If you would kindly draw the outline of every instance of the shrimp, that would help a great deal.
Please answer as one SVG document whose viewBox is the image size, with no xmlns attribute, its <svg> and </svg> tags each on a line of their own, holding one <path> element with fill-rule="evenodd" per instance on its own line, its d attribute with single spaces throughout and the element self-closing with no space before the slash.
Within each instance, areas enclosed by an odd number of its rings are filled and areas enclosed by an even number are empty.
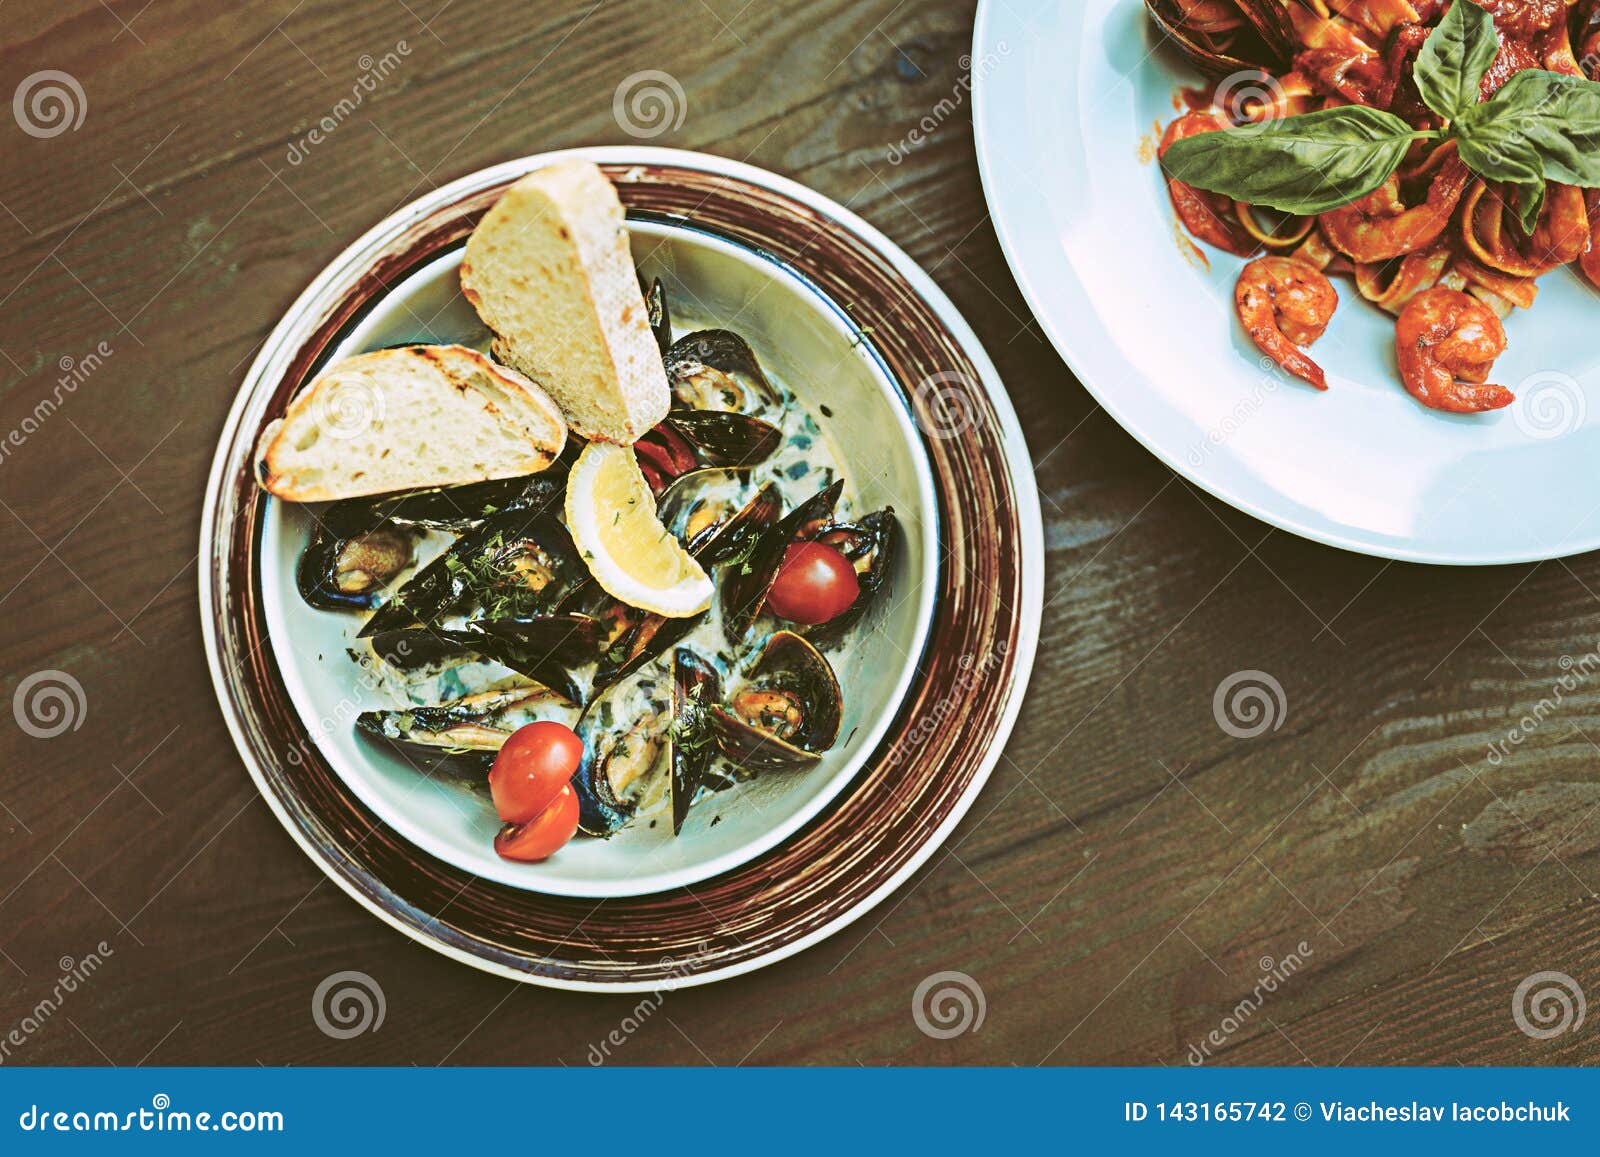
<svg viewBox="0 0 1600 1157">
<path fill-rule="evenodd" d="M 1385 261 L 1430 246 L 1445 230 L 1472 174 L 1452 148 L 1430 185 L 1425 202 L 1407 209 L 1401 198 L 1399 176 L 1393 175 L 1374 191 L 1349 204 L 1321 214 L 1319 220 L 1324 233 L 1331 244 L 1358 262 L 1368 263 Z"/>
<path fill-rule="evenodd" d="M 1290 257 L 1266 256 L 1246 264 L 1235 287 L 1236 312 L 1253 342 L 1282 368 L 1323 391 L 1327 388 L 1324 371 L 1298 347 L 1314 343 L 1323 333 L 1338 304 L 1338 294 L 1325 274 L 1306 262 Z"/>
<path fill-rule="evenodd" d="M 1505 350 L 1507 342 L 1501 321 L 1488 306 L 1460 291 L 1439 285 L 1414 297 L 1401 312 L 1396 324 L 1397 357 L 1403 384 L 1416 399 L 1428 407 L 1449 412 L 1466 413 L 1498 409 L 1510 404 L 1515 396 L 1502 386 L 1484 383 L 1495 359 Z"/>
<path fill-rule="evenodd" d="M 1600 191 L 1588 190 L 1586 197 L 1591 231 L 1589 244 L 1579 258 L 1579 266 L 1585 276 L 1593 286 L 1600 289 Z"/>
<path fill-rule="evenodd" d="M 1175 211 L 1184 225 L 1195 237 L 1227 252 L 1240 256 L 1249 256 L 1259 248 L 1237 223 L 1231 198 L 1199 190 L 1169 174 L 1168 192 Z M 1203 132 L 1217 131 L 1231 127 L 1227 119 L 1215 109 L 1187 113 L 1173 121 L 1166 130 L 1158 149 L 1158 157 L 1164 156 L 1168 148 L 1177 140 Z"/>
</svg>

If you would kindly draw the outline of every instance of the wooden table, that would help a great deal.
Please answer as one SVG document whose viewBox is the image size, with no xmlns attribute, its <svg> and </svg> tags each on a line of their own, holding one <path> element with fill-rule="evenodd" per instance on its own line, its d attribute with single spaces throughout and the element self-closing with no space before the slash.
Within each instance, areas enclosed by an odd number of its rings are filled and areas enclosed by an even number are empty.
<svg viewBox="0 0 1600 1157">
<path fill-rule="evenodd" d="M 624 1063 L 1214 1063 L 1576 1062 L 1600 1058 L 1594 1026 L 1535 1040 L 1513 1021 L 1512 996 L 1524 977 L 1553 970 L 1600 994 L 1599 558 L 1473 571 L 1390 564 L 1299 541 L 1221 506 L 1168 472 L 1099 410 L 1032 323 L 999 251 L 978 183 L 965 78 L 972 3 L 639 3 L 509 5 L 472 0 L 285 0 L 235 9 L 198 0 L 13 0 L 5 5 L 0 96 L 47 68 L 71 74 L 88 104 L 81 125 L 46 138 L 0 123 L 0 429 L 20 434 L 0 447 L 0 598 L 6 698 L 37 671 L 64 671 L 84 689 L 76 728 L 48 740 L 0 727 L 0 1034 L 52 1007 L 3 1057 L 9 1063 L 589 1063 L 592 1046 L 622 1027 Z M 404 199 L 507 157 L 578 144 L 633 142 L 612 111 L 619 85 L 651 69 L 668 71 L 685 93 L 682 121 L 650 141 L 744 159 L 812 185 L 857 210 L 921 261 L 977 328 L 1023 418 L 1046 514 L 1047 604 L 1030 700 L 992 781 L 949 845 L 888 903 L 831 941 L 753 976 L 641 1002 L 557 993 L 490 978 L 414 945 L 351 903 L 298 851 L 259 798 L 224 731 L 202 657 L 196 607 L 198 510 L 216 436 L 246 365 L 274 321 L 328 259 Z M 346 968 L 370 973 L 386 996 L 381 1030 L 338 1040 L 317 1029 L 309 1005 L 320 980 Z M 911 1004 L 920 981 L 942 970 L 968 974 L 984 994 L 982 1028 L 943 1040 L 918 1030 Z M 1267 672 L 1284 690 L 1274 727 L 1238 739 L 1213 716 L 1216 689 L 1237 671 Z M 82 971 L 94 953 L 98 970 L 73 992 L 54 992 L 62 969 Z"/>
</svg>

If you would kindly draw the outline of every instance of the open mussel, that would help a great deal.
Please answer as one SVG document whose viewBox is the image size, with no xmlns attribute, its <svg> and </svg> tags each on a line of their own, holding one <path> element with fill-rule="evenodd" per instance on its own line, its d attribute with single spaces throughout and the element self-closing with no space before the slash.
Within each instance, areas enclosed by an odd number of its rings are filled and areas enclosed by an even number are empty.
<svg viewBox="0 0 1600 1157">
<path fill-rule="evenodd" d="M 814 536 L 813 540 L 837 549 L 855 568 L 860 590 L 853 604 L 841 614 L 825 623 L 799 628 L 808 640 L 818 647 L 825 650 L 837 645 L 873 604 L 880 593 L 888 584 L 893 565 L 898 523 L 892 506 L 867 514 L 854 523 L 830 524 Z"/>
<path fill-rule="evenodd" d="M 706 468 L 680 476 L 660 495 L 657 512 L 664 526 L 705 566 L 714 566 L 731 559 L 746 549 L 749 539 L 779 519 L 782 502 L 775 483 L 767 483 L 746 499 L 752 483 L 748 470 Z"/>
<path fill-rule="evenodd" d="M 1283 71 L 1290 64 L 1296 40 L 1290 6 L 1304 6 L 1302 0 L 1146 0 L 1146 6 L 1161 33 L 1169 39 L 1203 72 L 1218 77 L 1246 70 Z"/>
<path fill-rule="evenodd" d="M 843 480 L 838 480 L 802 503 L 782 518 L 752 538 L 736 570 L 731 566 L 720 585 L 719 597 L 725 635 L 735 645 L 741 643 L 760 614 L 788 547 L 795 539 L 810 537 L 829 523 L 843 487 Z"/>
<path fill-rule="evenodd" d="M 708 781 L 707 772 L 718 745 L 709 713 L 720 697 L 721 678 L 709 662 L 685 647 L 673 651 L 669 687 L 660 695 L 652 684 L 642 682 L 625 685 L 594 701 L 579 722 L 576 731 L 584 743 L 584 756 L 571 782 L 580 802 L 579 829 L 592 836 L 609 837 L 625 826 L 636 812 L 642 794 L 659 798 L 652 788 L 663 785 L 670 796 L 674 835 L 679 834 L 690 807 Z M 664 771 L 664 782 L 651 779 Z"/>
<path fill-rule="evenodd" d="M 692 332 L 672 343 L 663 359 L 676 410 L 712 410 L 757 415 L 781 408 L 782 399 L 763 371 L 752 349 L 743 338 L 729 330 L 711 329 Z"/>
<path fill-rule="evenodd" d="M 655 278 L 646 292 L 645 297 L 648 323 L 664 356 L 672 346 L 672 331 L 669 311 L 664 286 L 660 278 Z"/>
<path fill-rule="evenodd" d="M 530 645 L 507 633 L 496 633 L 475 625 L 463 628 L 439 628 L 424 626 L 408 626 L 382 632 L 369 638 L 374 652 L 387 663 L 401 670 L 414 670 L 449 660 L 477 657 L 499 663 L 511 670 L 553 689 L 573 703 L 583 703 L 582 691 L 571 671 L 572 662 L 545 645 Z"/>
<path fill-rule="evenodd" d="M 561 694 L 541 685 L 480 692 L 445 704 L 361 712 L 355 723 L 360 730 L 389 742 L 405 752 L 465 774 L 482 772 L 491 764 L 496 753 L 516 728 L 535 719 L 554 719 L 570 725 L 577 717 L 577 707 Z"/>
<path fill-rule="evenodd" d="M 489 481 L 462 486 L 335 502 L 319 517 L 311 540 L 299 559 L 296 576 L 300 593 L 309 605 L 332 610 L 369 610 L 378 605 L 384 586 L 411 564 L 418 529 L 465 530 L 502 509 L 540 506 L 558 498 L 562 483 L 559 473 Z"/>
<path fill-rule="evenodd" d="M 709 715 L 721 753 L 737 765 L 753 772 L 786 770 L 814 765 L 837 739 L 842 717 L 842 695 L 833 670 L 821 653 L 803 637 L 789 630 L 774 632 L 751 667 L 725 703 L 711 707 Z"/>
<path fill-rule="evenodd" d="M 715 410 L 676 410 L 634 444 L 634 450 L 641 469 L 655 494 L 659 495 L 673 480 L 697 469 L 709 467 L 752 467 L 771 457 L 781 445 L 782 434 L 779 428 L 761 418 L 746 414 Z"/>
<path fill-rule="evenodd" d="M 672 717 L 666 740 L 666 755 L 669 770 L 673 831 L 675 836 L 680 833 L 689 810 L 707 782 L 707 773 L 717 748 L 715 731 L 709 713 L 721 696 L 721 678 L 710 663 L 686 647 L 674 651 L 672 667 Z"/>
<path fill-rule="evenodd" d="M 464 533 L 455 543 L 411 578 L 362 628 L 360 636 L 370 637 L 406 627 L 431 624 L 448 615 L 478 608 L 484 618 L 517 617 L 540 613 L 553 608 L 590 577 L 564 525 L 553 513 L 517 507 L 498 511 Z"/>
<path fill-rule="evenodd" d="M 319 524 L 299 560 L 296 572 L 297 587 L 305 603 L 326 610 L 369 610 L 377 606 L 386 585 L 412 564 L 416 536 L 403 527 L 380 523 L 370 527 L 342 533 L 329 525 Z"/>
</svg>

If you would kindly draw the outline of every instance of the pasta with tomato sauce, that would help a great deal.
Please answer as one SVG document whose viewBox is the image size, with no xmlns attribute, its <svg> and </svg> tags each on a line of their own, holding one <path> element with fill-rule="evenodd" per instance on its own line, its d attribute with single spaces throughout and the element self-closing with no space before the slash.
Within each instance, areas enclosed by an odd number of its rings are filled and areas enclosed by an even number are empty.
<svg viewBox="0 0 1600 1157">
<path fill-rule="evenodd" d="M 1506 341 L 1502 320 L 1534 305 L 1540 277 L 1566 265 L 1600 288 L 1600 161 L 1572 110 L 1600 106 L 1600 0 L 1344 0 L 1146 0 L 1159 28 L 1214 80 L 1212 88 L 1186 94 L 1189 108 L 1165 127 L 1159 150 L 1174 211 L 1197 240 L 1248 259 L 1235 294 L 1238 314 L 1252 340 L 1288 373 L 1326 389 L 1323 371 L 1303 349 L 1321 334 L 1339 301 L 1330 278 L 1347 274 L 1361 297 L 1396 316 L 1397 360 L 1404 386 L 1425 406 L 1459 413 L 1498 409 L 1514 401 L 1511 391 L 1485 382 Z"/>
</svg>

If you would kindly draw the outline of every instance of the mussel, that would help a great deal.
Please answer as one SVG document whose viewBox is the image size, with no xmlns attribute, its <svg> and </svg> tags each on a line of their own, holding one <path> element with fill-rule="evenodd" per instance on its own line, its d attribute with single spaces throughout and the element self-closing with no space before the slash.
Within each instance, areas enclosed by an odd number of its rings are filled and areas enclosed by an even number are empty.
<svg viewBox="0 0 1600 1157">
<path fill-rule="evenodd" d="M 750 670 L 724 703 L 710 707 L 709 715 L 721 753 L 738 766 L 754 772 L 786 770 L 814 765 L 837 739 L 842 715 L 842 695 L 836 678 L 827 660 L 809 641 L 792 631 L 780 630 L 770 637 Z"/>
<path fill-rule="evenodd" d="M 809 537 L 828 524 L 843 488 L 843 480 L 837 480 L 752 538 L 736 570 L 731 566 L 720 585 L 719 598 L 725 635 L 735 645 L 742 642 L 762 610 L 789 545 L 797 539 Z"/>
<path fill-rule="evenodd" d="M 678 648 L 674 653 L 672 668 L 672 717 L 666 740 L 674 836 L 679 835 L 689 810 L 707 783 L 707 773 L 717 748 L 715 731 L 709 713 L 721 694 L 721 678 L 709 662 L 686 648 Z"/>
<path fill-rule="evenodd" d="M 557 517 L 541 510 L 507 508 L 482 520 L 402 586 L 358 633 L 365 638 L 406 627 L 433 624 L 445 616 L 478 607 L 486 618 L 519 617 L 543 612 L 556 606 L 590 576 L 565 527 Z"/>
<path fill-rule="evenodd" d="M 854 603 L 845 611 L 826 623 L 798 628 L 808 640 L 821 649 L 826 650 L 838 644 L 867 611 L 888 583 L 892 570 L 898 522 L 891 506 L 864 516 L 854 523 L 830 524 L 814 536 L 813 540 L 834 547 L 852 563 L 857 573 L 859 592 Z"/>
<path fill-rule="evenodd" d="M 782 441 L 782 432 L 775 425 L 752 415 L 716 410 L 676 410 L 634 444 L 634 449 L 641 469 L 654 492 L 659 495 L 671 481 L 694 470 L 707 467 L 751 467 L 763 462 L 776 452 Z"/>
<path fill-rule="evenodd" d="M 685 647 L 675 649 L 670 666 L 670 688 L 659 698 L 649 684 L 628 685 L 594 701 L 579 722 L 576 731 L 584 743 L 584 756 L 572 781 L 580 805 L 579 828 L 587 834 L 607 838 L 626 825 L 636 811 L 641 790 L 647 790 L 646 779 L 660 767 L 666 772 L 665 788 L 670 796 L 674 836 L 680 832 L 691 805 L 708 782 L 707 772 L 718 745 L 709 713 L 720 697 L 721 678 L 709 662 Z"/>
<path fill-rule="evenodd" d="M 677 477 L 658 499 L 658 514 L 664 526 L 705 566 L 714 566 L 733 558 L 746 548 L 749 539 L 776 521 L 781 514 L 782 502 L 776 483 L 767 483 L 747 499 L 752 480 L 747 470 L 708 467 Z"/>
<path fill-rule="evenodd" d="M 672 334 L 670 316 L 663 283 L 659 277 L 653 280 L 645 295 L 648 323 L 664 356 L 670 348 L 672 343 Z"/>
<path fill-rule="evenodd" d="M 761 414 L 781 407 L 782 399 L 762 369 L 752 349 L 742 337 L 728 330 L 712 329 L 692 332 L 674 342 L 663 357 L 675 409 L 724 411 L 747 414 Z"/>
<path fill-rule="evenodd" d="M 1306 7 L 1301 0 L 1146 0 L 1146 6 L 1159 29 L 1204 73 L 1219 77 L 1246 70 L 1281 72 L 1290 65 L 1296 42 L 1291 6 Z"/>
<path fill-rule="evenodd" d="M 506 633 L 494 633 L 476 625 L 463 628 L 438 628 L 418 625 L 398 628 L 371 636 L 370 641 L 376 654 L 390 665 L 402 670 L 413 670 L 444 661 L 476 656 L 499 663 L 513 671 L 553 689 L 570 701 L 581 704 L 585 698 L 570 668 L 573 664 L 545 645 L 529 645 Z"/>
<path fill-rule="evenodd" d="M 369 610 L 378 605 L 383 588 L 411 564 L 416 536 L 405 528 L 382 523 L 366 528 L 341 532 L 325 523 L 319 524 L 299 560 L 296 573 L 297 585 L 302 598 L 311 606 L 331 610 Z"/>
<path fill-rule="evenodd" d="M 334 503 L 323 512 L 297 567 L 297 585 L 306 603 L 328 610 L 369 610 L 378 605 L 383 587 L 411 563 L 417 529 L 464 530 L 491 514 L 509 507 L 529 508 L 558 498 L 562 482 L 558 474 L 522 477 L 373 498 L 353 499 Z"/>
<path fill-rule="evenodd" d="M 404 752 L 414 752 L 464 775 L 484 772 L 511 733 L 519 726 L 534 719 L 554 719 L 570 724 L 577 718 L 577 706 L 557 692 L 543 686 L 527 686 L 476 693 L 441 705 L 361 712 L 355 723 L 360 730 L 391 743 Z"/>
</svg>

